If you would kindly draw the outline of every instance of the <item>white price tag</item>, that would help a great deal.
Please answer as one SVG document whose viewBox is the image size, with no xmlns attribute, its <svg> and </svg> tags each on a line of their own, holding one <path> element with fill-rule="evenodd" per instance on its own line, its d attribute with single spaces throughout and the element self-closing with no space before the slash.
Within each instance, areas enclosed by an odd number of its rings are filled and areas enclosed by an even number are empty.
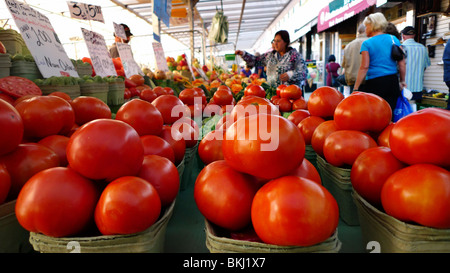
<svg viewBox="0 0 450 273">
<path fill-rule="evenodd" d="M 67 1 L 71 18 L 73 18 L 85 20 L 89 20 L 98 21 L 104 23 L 103 13 L 102 15 L 101 7 L 99 6 L 88 4 L 71 1 Z"/>
<path fill-rule="evenodd" d="M 165 72 L 169 71 L 169 70 L 164 52 L 161 43 L 157 42 L 152 42 L 154 53 L 157 66 L 158 69 L 163 71 Z"/>
<path fill-rule="evenodd" d="M 124 68 L 125 76 L 128 78 L 134 75 L 138 74 L 144 76 L 144 74 L 141 69 L 135 61 L 131 50 L 131 46 L 129 44 L 123 43 L 116 43 L 119 54 L 122 64 Z"/>
<path fill-rule="evenodd" d="M 104 77 L 109 76 L 117 76 L 117 74 L 113 62 L 111 58 L 104 38 L 101 34 L 81 28 L 89 53 L 91 57 L 93 67 L 97 75 Z"/>
<path fill-rule="evenodd" d="M 118 37 L 122 38 L 123 39 L 127 39 L 127 38 L 124 28 L 121 24 L 116 24 L 118 23 L 113 22 L 115 35 Z"/>
</svg>

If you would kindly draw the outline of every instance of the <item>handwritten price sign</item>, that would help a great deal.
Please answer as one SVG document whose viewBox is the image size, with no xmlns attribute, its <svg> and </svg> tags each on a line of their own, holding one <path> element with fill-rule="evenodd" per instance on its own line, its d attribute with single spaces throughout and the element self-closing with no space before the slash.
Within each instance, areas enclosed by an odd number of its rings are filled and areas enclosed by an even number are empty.
<svg viewBox="0 0 450 273">
<path fill-rule="evenodd" d="M 92 64 L 97 75 L 104 77 L 109 76 L 117 76 L 117 74 L 113 63 L 108 51 L 106 43 L 104 38 L 101 34 L 81 28 L 90 56 L 91 56 Z"/>
<path fill-rule="evenodd" d="M 71 1 L 67 1 L 71 18 L 74 18 L 84 20 L 89 20 L 98 21 L 104 23 L 103 13 L 102 15 L 101 7 L 99 6 Z"/>
<path fill-rule="evenodd" d="M 143 76 L 144 74 L 134 59 L 131 49 L 130 45 L 123 43 L 116 43 L 121 61 L 123 65 L 125 74 L 126 77 L 130 77 L 134 75 L 138 74 Z"/>
<path fill-rule="evenodd" d="M 49 20 L 46 16 L 42 14 L 25 4 L 14 0 L 4 0 L 16 24 L 42 75 L 46 78 L 53 76 L 69 76 L 78 77 L 78 73 L 67 55 L 62 45 Z"/>
</svg>

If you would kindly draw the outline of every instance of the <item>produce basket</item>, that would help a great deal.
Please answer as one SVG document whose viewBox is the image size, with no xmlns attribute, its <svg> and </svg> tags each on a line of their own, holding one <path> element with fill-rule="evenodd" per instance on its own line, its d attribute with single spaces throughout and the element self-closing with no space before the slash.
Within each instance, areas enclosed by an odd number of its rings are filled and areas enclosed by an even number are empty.
<svg viewBox="0 0 450 273">
<path fill-rule="evenodd" d="M 58 91 L 63 92 L 67 94 L 73 99 L 79 96 L 80 96 L 80 86 L 78 85 L 39 85 L 39 86 L 42 91 L 43 95 L 47 95 L 53 92 Z"/>
<path fill-rule="evenodd" d="M 28 240 L 29 238 L 29 232 L 22 227 L 19 223 L 16 217 L 15 210 L 16 201 L 14 200 L 0 205 L 0 253 L 28 253 L 33 251 L 32 247 Z"/>
<path fill-rule="evenodd" d="M 5 30 L 0 30 L 0 40 L 6 48 L 7 52 L 8 53 L 12 55 L 17 54 L 29 53 L 29 52 L 23 39 L 19 32 L 15 30 L 11 29 L 3 29 Z"/>
<path fill-rule="evenodd" d="M 330 164 L 324 159 L 321 156 L 317 155 L 317 162 L 318 170 L 321 176 L 323 186 L 329 190 L 338 203 L 339 209 L 340 218 L 348 225 L 354 226 L 359 225 L 359 221 L 357 209 L 354 201 L 352 195 L 353 188 L 351 183 L 350 174 L 351 169 L 337 167 Z"/>
<path fill-rule="evenodd" d="M 11 67 L 10 71 L 10 75 L 15 76 L 17 76 L 29 79 L 29 80 L 42 79 L 43 77 L 38 68 L 35 62 L 23 61 L 13 61 Z"/>
<path fill-rule="evenodd" d="M 192 147 L 188 148 L 186 148 L 184 157 L 183 162 L 184 160 L 185 169 L 183 175 L 182 174 L 183 179 L 180 180 L 180 188 L 181 190 L 185 190 L 189 186 L 189 182 L 193 181 L 192 180 L 191 177 L 191 173 L 196 170 L 194 163 L 196 160 L 196 155 L 198 151 L 199 140 L 196 145 Z"/>
<path fill-rule="evenodd" d="M 183 176 L 185 168 L 185 161 L 184 159 L 178 164 L 177 169 L 179 174 L 180 182 L 181 183 Z M 181 189 L 181 184 L 180 187 Z"/>
<path fill-rule="evenodd" d="M 96 97 L 100 99 L 105 103 L 107 104 L 108 100 L 108 97 L 109 87 L 107 82 L 86 82 L 84 83 L 80 83 L 80 95 L 85 96 L 89 96 Z"/>
<path fill-rule="evenodd" d="M 75 64 L 75 67 L 77 72 L 79 76 L 80 77 L 87 76 L 91 76 L 92 74 L 92 68 L 91 64 L 87 63 L 82 63 L 84 64 Z"/>
<path fill-rule="evenodd" d="M 107 104 L 110 105 L 120 105 L 124 103 L 125 82 L 110 82 L 109 84 L 108 82 L 108 87 Z"/>
<path fill-rule="evenodd" d="M 0 78 L 10 76 L 10 71 L 12 64 L 10 58 L 8 54 L 0 54 Z"/>
<path fill-rule="evenodd" d="M 317 154 L 312 147 L 312 145 L 306 145 L 305 148 L 305 157 L 309 162 L 313 164 L 316 169 L 318 169 L 317 164 Z"/>
<path fill-rule="evenodd" d="M 381 253 L 388 253 L 450 253 L 450 229 L 437 229 L 413 224 L 409 224 L 399 220 L 381 211 L 372 205 L 363 198 L 355 191 L 353 191 L 353 196 L 358 210 L 363 242 L 365 245 L 369 242 L 374 241 L 379 243 Z"/>
<path fill-rule="evenodd" d="M 206 245 L 211 253 L 335 253 L 339 252 L 342 244 L 338 238 L 338 233 L 337 229 L 331 237 L 321 243 L 311 246 L 306 247 L 296 246 L 280 246 L 258 242 L 254 242 L 242 240 L 237 240 L 226 237 L 221 234 L 221 228 L 211 223 L 207 220 L 205 220 L 206 240 Z"/>
<path fill-rule="evenodd" d="M 79 245 L 78 250 L 82 253 L 159 253 L 163 252 L 164 248 L 166 229 L 168 223 L 173 213 L 175 202 L 174 200 L 171 205 L 166 209 L 158 221 L 145 231 L 133 234 L 125 235 L 110 235 L 106 236 L 58 238 L 51 237 L 41 234 L 30 232 L 29 240 L 35 250 L 44 253 L 67 253 L 73 251 L 73 245 Z"/>
</svg>

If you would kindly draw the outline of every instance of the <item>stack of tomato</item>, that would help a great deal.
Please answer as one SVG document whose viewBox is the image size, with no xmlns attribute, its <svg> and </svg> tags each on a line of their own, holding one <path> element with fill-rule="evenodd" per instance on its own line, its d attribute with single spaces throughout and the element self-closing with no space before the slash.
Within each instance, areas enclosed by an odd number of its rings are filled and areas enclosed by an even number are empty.
<svg viewBox="0 0 450 273">
<path fill-rule="evenodd" d="M 185 141 L 178 130 L 170 130 L 175 122 L 192 125 L 179 116 L 170 122 L 166 122 L 167 112 L 163 108 L 180 104 L 185 108 L 181 101 L 174 95 L 164 95 L 171 98 L 152 103 L 139 99 L 133 99 L 123 105 L 118 111 L 115 120 L 111 118 L 111 111 L 105 103 L 94 97 L 79 97 L 72 100 L 59 92 L 46 96 L 38 95 L 15 97 L 9 102 L 0 98 L 0 129 L 9 134 L 1 134 L 0 149 L 0 203 L 16 199 L 16 215 L 19 222 L 25 229 L 51 236 L 60 237 L 76 235 L 96 227 L 101 234 L 126 234 L 139 232 L 151 226 L 159 217 L 162 209 L 171 204 L 177 196 L 180 184 L 177 163 L 181 161 L 185 150 Z"/>
<path fill-rule="evenodd" d="M 188 107 L 191 115 L 189 116 L 192 118 L 198 118 L 202 119 L 203 114 L 203 110 L 204 110 L 207 104 L 207 99 L 205 93 L 202 88 L 197 87 L 193 87 L 195 88 L 187 88 L 181 91 L 178 97 L 179 97 L 182 102 Z"/>
<path fill-rule="evenodd" d="M 289 112 L 294 111 L 300 109 L 306 109 L 306 101 L 302 95 L 302 90 L 299 86 L 295 85 L 288 85 L 282 84 L 277 87 L 276 91 L 276 95 L 272 96 L 271 100 L 275 105 L 279 106 L 280 112 Z"/>
<path fill-rule="evenodd" d="M 251 95 L 247 95 L 242 98 L 227 116 L 231 117 L 230 122 L 205 136 L 200 143 L 198 150 L 200 158 L 207 165 L 198 175 L 194 188 L 194 198 L 199 210 L 207 220 L 231 232 L 233 238 L 244 238 L 248 240 L 255 240 L 270 244 L 306 246 L 317 244 L 329 238 L 337 228 L 339 216 L 338 206 L 334 198 L 321 184 L 320 176 L 312 164 L 304 158 L 305 144 L 300 130 L 289 120 L 281 116 L 278 108 L 267 99 Z"/>
</svg>

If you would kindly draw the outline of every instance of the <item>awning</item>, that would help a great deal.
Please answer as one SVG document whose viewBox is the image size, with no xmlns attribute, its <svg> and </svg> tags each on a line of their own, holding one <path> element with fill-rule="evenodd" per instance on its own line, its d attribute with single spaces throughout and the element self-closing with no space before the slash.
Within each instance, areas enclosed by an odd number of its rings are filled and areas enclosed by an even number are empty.
<svg viewBox="0 0 450 273">
<path fill-rule="evenodd" d="M 377 0 L 355 0 L 351 1 L 339 0 L 332 1 L 319 12 L 317 28 L 318 32 L 321 32 L 352 17 L 357 14 L 361 12 L 371 6 L 377 4 Z"/>
</svg>

